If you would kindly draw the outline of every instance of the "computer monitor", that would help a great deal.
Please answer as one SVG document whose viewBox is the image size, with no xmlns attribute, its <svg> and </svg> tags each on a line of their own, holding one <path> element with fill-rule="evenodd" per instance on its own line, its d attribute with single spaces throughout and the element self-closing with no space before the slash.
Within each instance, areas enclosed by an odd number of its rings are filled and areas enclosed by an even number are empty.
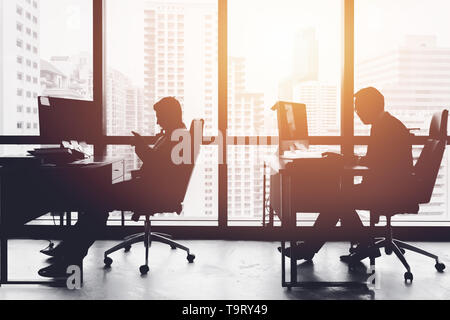
<svg viewBox="0 0 450 320">
<path fill-rule="evenodd" d="M 89 141 L 101 133 L 101 131 L 96 120 L 96 111 L 93 102 L 50 97 L 38 97 L 39 113 L 40 135 L 42 138 L 46 138 L 50 140 L 60 140 L 58 141 L 68 140 Z"/>
<path fill-rule="evenodd" d="M 306 104 L 295 103 L 280 101 L 275 104 L 272 110 L 277 111 L 280 148 L 280 153 L 290 150 L 292 151 L 303 148 L 307 149 L 309 146 L 309 140 L 307 116 Z"/>
</svg>

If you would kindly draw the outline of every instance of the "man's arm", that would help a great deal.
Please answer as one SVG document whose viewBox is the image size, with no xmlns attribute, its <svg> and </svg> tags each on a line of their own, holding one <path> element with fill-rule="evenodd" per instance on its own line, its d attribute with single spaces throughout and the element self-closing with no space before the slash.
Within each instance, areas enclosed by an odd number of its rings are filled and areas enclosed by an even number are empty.
<svg viewBox="0 0 450 320">
<path fill-rule="evenodd" d="M 154 156 L 154 150 L 148 146 L 142 143 L 138 143 L 135 147 L 135 152 L 141 161 L 144 162 L 148 161 L 150 159 Z"/>
<path fill-rule="evenodd" d="M 354 155 L 347 157 L 341 154 L 332 152 L 326 152 L 321 155 L 324 157 L 330 159 L 342 161 L 347 165 L 362 165 L 360 162 L 360 161 L 362 157 Z"/>
</svg>

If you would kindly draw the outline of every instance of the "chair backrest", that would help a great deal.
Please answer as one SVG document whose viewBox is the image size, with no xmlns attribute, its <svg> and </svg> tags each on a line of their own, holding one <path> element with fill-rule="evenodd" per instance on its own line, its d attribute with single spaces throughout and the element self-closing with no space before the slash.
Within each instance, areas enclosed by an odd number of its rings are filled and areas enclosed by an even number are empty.
<svg viewBox="0 0 450 320">
<path fill-rule="evenodd" d="M 443 112 L 434 114 L 431 122 L 429 135 L 430 137 L 427 141 L 415 166 L 414 171 L 417 183 L 417 196 L 420 204 L 424 204 L 430 202 L 445 150 L 447 143 L 447 138 L 448 110 L 444 110 Z"/>
<path fill-rule="evenodd" d="M 187 164 L 181 164 L 177 166 L 177 177 L 176 182 L 177 186 L 174 190 L 176 194 L 172 194 L 171 199 L 174 203 L 181 204 L 184 202 L 187 192 L 193 173 L 194 169 L 200 153 L 201 146 L 203 141 L 204 121 L 203 119 L 196 119 L 192 121 L 190 129 L 190 162 Z"/>
<path fill-rule="evenodd" d="M 447 139 L 447 135 L 448 119 L 449 111 L 447 110 L 442 111 L 444 112 L 439 113 L 435 113 L 432 118 L 429 135 L 431 139 L 436 139 L 438 140 L 443 139 Z"/>
</svg>

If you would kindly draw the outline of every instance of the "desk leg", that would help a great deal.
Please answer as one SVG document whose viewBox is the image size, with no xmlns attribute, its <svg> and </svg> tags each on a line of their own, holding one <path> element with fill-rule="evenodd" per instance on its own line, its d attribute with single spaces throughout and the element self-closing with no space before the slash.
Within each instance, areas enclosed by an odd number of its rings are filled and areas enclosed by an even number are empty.
<svg viewBox="0 0 450 320">
<path fill-rule="evenodd" d="M 266 215 L 267 211 L 266 204 L 267 204 L 266 197 L 266 163 L 264 163 L 263 172 L 263 227 L 267 227 L 266 222 Z"/>
<path fill-rule="evenodd" d="M 371 241 L 374 246 L 375 242 L 375 222 L 372 213 L 370 213 L 370 227 L 369 225 L 370 230 L 369 233 Z M 376 276 L 375 275 L 376 271 L 376 258 L 373 256 L 371 256 L 370 259 L 371 276 Z M 375 285 L 376 277 L 374 277 L 372 285 Z"/>
<path fill-rule="evenodd" d="M 72 226 L 72 212 L 70 211 L 68 212 L 67 213 L 67 226 L 70 227 Z"/>
<path fill-rule="evenodd" d="M 0 240 L 1 244 L 0 245 L 0 269 L 1 267 L 0 274 L 0 285 L 5 284 L 7 284 L 8 280 L 8 240 L 3 235 Z"/>
<path fill-rule="evenodd" d="M 65 212 L 61 212 L 55 213 L 57 212 L 51 214 L 53 214 L 53 215 L 57 214 L 59 215 L 60 225 L 62 227 L 64 227 L 64 218 L 66 213 Z"/>
<path fill-rule="evenodd" d="M 282 224 L 284 229 L 288 231 L 287 234 L 289 237 L 290 248 L 291 252 L 290 267 L 290 277 L 289 284 L 286 284 L 288 288 L 297 285 L 297 261 L 294 257 L 294 253 L 293 251 L 297 241 L 292 240 L 294 236 L 294 234 L 296 227 L 296 216 L 292 209 L 291 200 L 291 177 L 282 174 L 280 177 L 280 190 L 281 210 Z M 285 271 L 285 265 L 284 260 L 285 258 L 283 254 L 283 260 L 282 264 L 283 270 L 283 274 Z M 282 246 L 283 248 L 285 241 L 283 238 Z M 283 276 L 283 281 L 285 280 Z M 284 250 L 281 252 L 285 252 Z"/>
<path fill-rule="evenodd" d="M 270 207 L 269 214 L 269 226 L 273 228 L 274 226 L 274 215 L 275 213 L 273 209 L 271 208 Z"/>
<path fill-rule="evenodd" d="M 281 245 L 282 252 L 281 257 L 282 277 L 282 287 L 287 287 L 286 276 L 286 258 L 284 254 L 286 248 L 286 244 L 284 240 L 283 242 L 282 240 Z"/>
<path fill-rule="evenodd" d="M 296 213 L 292 209 L 291 196 L 292 196 L 291 191 L 292 190 L 291 185 L 292 180 L 289 175 L 286 179 L 286 192 L 285 199 L 287 207 L 287 214 L 289 218 L 289 228 L 290 232 L 289 233 L 291 237 L 290 245 L 291 257 L 290 262 L 291 260 L 291 283 L 295 284 L 298 283 L 297 275 L 297 261 L 295 258 L 295 254 L 294 249 L 296 245 L 296 241 L 292 240 L 294 235 L 294 231 L 296 230 L 297 219 L 296 218 Z"/>
</svg>

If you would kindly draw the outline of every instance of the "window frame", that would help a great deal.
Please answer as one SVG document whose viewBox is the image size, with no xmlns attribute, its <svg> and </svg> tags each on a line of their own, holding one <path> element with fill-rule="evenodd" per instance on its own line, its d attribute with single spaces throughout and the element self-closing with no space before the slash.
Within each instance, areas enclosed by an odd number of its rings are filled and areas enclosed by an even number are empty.
<svg viewBox="0 0 450 320">
<path fill-rule="evenodd" d="M 369 140 L 368 136 L 354 136 L 354 127 L 353 97 L 355 84 L 355 21 L 354 0 L 341 0 L 343 8 L 342 13 L 342 28 L 343 36 L 342 40 L 341 105 L 341 136 L 317 136 L 309 138 L 311 145 L 340 145 L 344 154 L 353 153 L 354 147 L 358 145 L 367 145 Z M 108 145 L 132 145 L 133 137 L 115 136 L 106 136 L 106 91 L 104 79 L 106 75 L 105 60 L 105 11 L 106 0 L 92 0 L 93 6 L 93 101 L 89 102 L 95 110 L 96 123 L 98 123 L 98 130 L 96 135 L 87 140 L 94 145 L 95 155 L 104 157 Z M 227 0 L 218 0 L 218 129 L 222 132 L 227 132 L 228 124 L 228 11 Z M 219 164 L 218 169 L 218 227 L 219 231 L 235 230 L 240 228 L 248 230 L 248 227 L 232 227 L 228 225 L 228 168 L 226 164 Z M 56 144 L 60 142 L 42 138 L 38 136 L 0 136 L 0 145 L 17 145 Z M 261 146 L 268 145 L 278 137 L 240 137 L 230 136 L 225 138 L 223 156 L 227 160 L 227 145 L 254 145 L 256 141 L 262 141 Z M 206 234 L 218 228 L 204 227 L 181 227 L 181 234 L 190 234 L 188 230 L 195 232 L 199 230 L 205 230 Z M 429 136 L 418 136 L 413 139 L 413 145 L 424 145 Z M 155 137 L 144 137 L 150 144 L 155 142 Z M 205 137 L 204 144 L 208 144 L 214 137 Z M 434 228 L 448 230 L 450 227 L 439 226 Z M 168 228 L 174 231 L 174 226 Z M 450 144 L 450 136 L 447 140 Z"/>
</svg>

